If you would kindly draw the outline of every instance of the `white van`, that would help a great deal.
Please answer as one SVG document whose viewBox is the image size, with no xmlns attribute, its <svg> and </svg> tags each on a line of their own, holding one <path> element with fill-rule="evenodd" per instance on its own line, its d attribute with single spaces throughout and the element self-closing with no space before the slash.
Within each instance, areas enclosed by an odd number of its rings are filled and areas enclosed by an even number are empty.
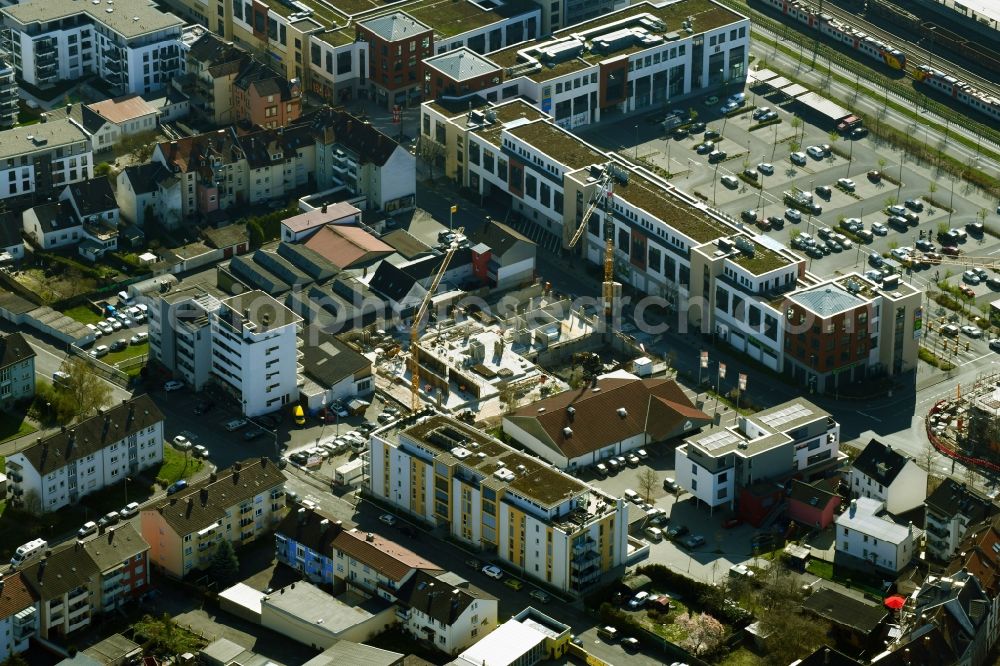
<svg viewBox="0 0 1000 666">
<path fill-rule="evenodd" d="M 645 529 L 645 535 L 651 540 L 657 542 L 661 541 L 663 537 L 663 531 L 656 527 L 649 527 Z"/>
<path fill-rule="evenodd" d="M 628 501 L 635 503 L 638 503 L 639 499 L 639 494 L 635 491 L 631 489 L 626 489 L 623 493 L 623 497 Z"/>
<path fill-rule="evenodd" d="M 44 551 L 48 546 L 47 541 L 40 538 L 32 541 L 28 542 L 17 548 L 10 562 L 11 567 L 15 567 L 25 562 L 34 556 Z"/>
</svg>

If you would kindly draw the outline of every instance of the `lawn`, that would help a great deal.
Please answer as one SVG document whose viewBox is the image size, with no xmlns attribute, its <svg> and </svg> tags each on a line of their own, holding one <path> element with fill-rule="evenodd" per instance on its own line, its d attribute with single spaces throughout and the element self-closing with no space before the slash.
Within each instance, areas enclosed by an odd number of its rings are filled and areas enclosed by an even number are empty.
<svg viewBox="0 0 1000 666">
<path fill-rule="evenodd" d="M 169 444 L 164 443 L 164 458 L 162 466 L 155 472 L 155 478 L 160 479 L 170 484 L 182 478 L 187 478 L 199 471 L 203 466 L 203 461 L 190 455 L 191 451 L 185 452 L 179 451 Z"/>
<path fill-rule="evenodd" d="M 84 324 L 93 324 L 104 319 L 101 315 L 97 313 L 90 307 L 86 305 L 79 305 L 64 311 L 63 314 Z"/>
<path fill-rule="evenodd" d="M 660 622 L 653 619 L 653 614 L 647 611 L 634 614 L 634 618 L 646 628 L 675 644 L 679 644 L 688 637 L 686 630 L 675 623 L 676 618 L 689 612 L 688 607 L 678 600 L 671 600 L 671 607 L 665 618 L 661 617 L 666 622 Z"/>
<path fill-rule="evenodd" d="M 745 647 L 741 647 L 729 654 L 721 661 L 719 662 L 719 666 L 762 666 L 767 663 L 763 658 L 758 656 Z"/>
<path fill-rule="evenodd" d="M 30 434 L 37 431 L 37 428 L 27 422 L 26 417 L 21 415 L 6 413 L 0 413 L 0 444 L 15 438 Z"/>
<path fill-rule="evenodd" d="M 829 580 L 833 580 L 834 574 L 834 570 L 833 563 L 813 558 L 807 563 L 806 568 L 807 571 L 821 578 Z"/>
<path fill-rule="evenodd" d="M 849 588 L 854 588 L 878 598 L 883 597 L 883 592 L 879 589 L 880 579 L 871 573 L 836 565 L 831 563 L 815 559 L 811 559 L 806 567 L 807 571 L 819 577 L 836 582 Z"/>
<path fill-rule="evenodd" d="M 148 342 L 144 342 L 136 345 L 128 345 L 125 349 L 118 352 L 111 352 L 100 360 L 109 365 L 114 366 L 121 362 L 141 355 L 148 354 L 149 348 Z M 122 339 L 127 342 L 134 334 L 127 330 L 123 330 L 108 338 L 114 337 L 115 340 Z M 102 342 L 102 344 L 110 344 L 110 342 Z"/>
</svg>

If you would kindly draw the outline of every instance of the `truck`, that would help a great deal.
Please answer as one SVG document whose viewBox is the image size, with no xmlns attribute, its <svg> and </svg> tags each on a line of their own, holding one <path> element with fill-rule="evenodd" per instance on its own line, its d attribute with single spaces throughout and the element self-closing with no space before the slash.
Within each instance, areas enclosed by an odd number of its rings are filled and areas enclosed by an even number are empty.
<svg viewBox="0 0 1000 666">
<path fill-rule="evenodd" d="M 360 485 L 363 474 L 363 461 L 360 457 L 335 469 L 334 484 L 338 487 Z"/>
<path fill-rule="evenodd" d="M 837 130 L 839 133 L 846 134 L 857 128 L 861 127 L 863 122 L 862 119 L 854 115 L 849 115 L 841 120 L 837 125 Z"/>
<path fill-rule="evenodd" d="M 783 193 L 784 202 L 791 207 L 795 208 L 807 213 L 818 214 L 822 212 L 822 207 L 814 201 L 814 195 L 810 192 L 804 191 L 797 187 L 793 187 Z"/>
</svg>

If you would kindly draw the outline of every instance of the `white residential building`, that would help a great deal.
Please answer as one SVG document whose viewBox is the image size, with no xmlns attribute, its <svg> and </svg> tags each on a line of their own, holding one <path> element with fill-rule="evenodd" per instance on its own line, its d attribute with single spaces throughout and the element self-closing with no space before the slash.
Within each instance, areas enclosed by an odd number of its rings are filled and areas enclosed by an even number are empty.
<svg viewBox="0 0 1000 666">
<path fill-rule="evenodd" d="M 200 391 L 212 375 L 212 334 L 208 316 L 219 309 L 226 294 L 206 283 L 202 283 L 158 294 L 149 300 L 148 324 L 150 355 L 171 371 L 195 391 Z"/>
<path fill-rule="evenodd" d="M 868 498 L 859 498 L 852 501 L 847 510 L 836 519 L 836 538 L 835 547 L 838 555 L 847 555 L 872 564 L 883 570 L 898 572 L 907 566 L 915 555 L 919 538 L 923 532 L 910 523 L 907 527 L 896 523 L 884 515 L 884 501 Z"/>
<path fill-rule="evenodd" d="M 36 353 L 19 331 L 0 337 L 0 408 L 9 409 L 18 401 L 31 398 L 35 393 L 35 361 Z"/>
<path fill-rule="evenodd" d="M 37 605 L 37 597 L 23 579 L 23 574 L 17 571 L 0 575 L 0 662 L 5 662 L 13 655 L 25 652 L 29 646 L 29 639 L 38 633 L 39 617 Z"/>
<path fill-rule="evenodd" d="M 256 416 L 271 412 L 299 398 L 297 332 L 301 318 L 263 291 L 250 291 L 225 300 L 218 309 L 210 313 L 212 358 L 212 373 L 234 392 L 245 416 Z"/>
<path fill-rule="evenodd" d="M 45 194 L 69 184 L 87 180 L 93 177 L 93 161 L 88 134 L 75 120 L 66 118 L 28 126 L 17 127 L 0 132 L 0 199 L 37 193 Z"/>
<path fill-rule="evenodd" d="M 182 20 L 143 0 L 119 0 L 113 3 L 76 2 L 72 0 L 31 0 L 0 9 L 3 26 L 0 47 L 11 54 L 18 78 L 40 88 L 50 87 L 62 81 L 71 81 L 95 74 L 120 93 L 146 93 L 166 86 L 170 80 L 182 73 L 181 48 Z"/>
<path fill-rule="evenodd" d="M 137 93 L 114 99 L 108 99 L 83 106 L 81 110 L 83 124 L 92 136 L 92 148 L 96 153 L 111 149 L 130 136 L 155 132 L 158 122 L 158 110 Z"/>
<path fill-rule="evenodd" d="M 727 427 L 712 427 L 688 438 L 675 451 L 675 476 L 679 486 L 710 507 L 726 506 L 739 509 L 745 519 L 755 524 L 765 516 L 756 515 L 750 506 L 740 506 L 741 490 L 761 481 L 782 482 L 797 474 L 806 478 L 836 462 L 839 456 L 840 425 L 826 412 L 807 400 L 799 398 L 749 416 L 740 416 L 735 425 Z"/>
<path fill-rule="evenodd" d="M 885 508 L 890 514 L 897 515 L 915 508 L 923 504 L 927 496 L 927 471 L 921 468 L 915 460 L 872 438 L 854 461 L 848 474 L 848 480 L 852 496 L 879 500 L 885 504 Z"/>
<path fill-rule="evenodd" d="M 109 408 L 99 410 L 98 414 L 70 426 L 62 426 L 60 432 L 39 439 L 6 458 L 9 502 L 37 512 L 50 512 L 78 502 L 81 497 L 118 483 L 124 484 L 127 476 L 161 463 L 163 459 L 163 415 L 147 395 L 142 395 Z"/>
<path fill-rule="evenodd" d="M 452 537 L 474 548 L 494 553 L 497 559 L 555 588 L 572 593 L 579 593 L 598 583 L 604 575 L 620 569 L 627 557 L 627 508 L 624 502 L 551 467 L 548 463 L 522 453 L 457 420 L 425 410 L 372 434 L 365 477 L 368 493 L 429 525 L 446 526 Z"/>
<path fill-rule="evenodd" d="M 945 562 L 958 552 L 960 545 L 968 532 L 977 528 L 985 521 L 996 515 L 1000 509 L 993 501 L 951 478 L 945 478 L 924 502 L 925 512 L 924 528 L 927 533 L 926 549 L 927 554 Z"/>
<path fill-rule="evenodd" d="M 452 575 L 437 577 L 419 569 L 394 595 L 403 607 L 397 610 L 397 616 L 410 633 L 421 638 L 447 654 L 454 656 L 478 641 L 497 627 L 498 599 L 468 584 L 456 585 L 448 580 Z"/>
</svg>

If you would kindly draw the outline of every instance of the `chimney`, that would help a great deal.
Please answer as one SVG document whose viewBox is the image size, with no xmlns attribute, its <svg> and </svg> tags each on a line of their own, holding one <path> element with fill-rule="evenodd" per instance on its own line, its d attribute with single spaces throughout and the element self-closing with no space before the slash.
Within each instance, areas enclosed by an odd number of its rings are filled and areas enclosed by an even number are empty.
<svg viewBox="0 0 1000 666">
<path fill-rule="evenodd" d="M 857 500 L 856 498 L 851 500 L 850 511 L 850 515 L 852 518 L 855 514 L 857 509 Z"/>
<path fill-rule="evenodd" d="M 571 406 L 569 406 L 566 411 L 567 413 L 568 419 L 571 423 L 574 422 L 575 415 L 576 411 L 575 407 Z"/>
<path fill-rule="evenodd" d="M 831 651 L 829 647 L 828 647 L 824 649 L 823 664 L 828 664 L 830 663 L 830 659 Z"/>
<path fill-rule="evenodd" d="M 301 525 L 305 523 L 307 519 L 307 509 L 304 507 L 300 507 L 297 512 L 298 523 Z"/>
<path fill-rule="evenodd" d="M 366 534 L 366 541 L 369 542 L 373 543 L 374 541 L 374 535 L 371 531 Z"/>
<path fill-rule="evenodd" d="M 327 213 L 328 206 L 326 205 L 328 204 L 324 204 L 321 209 L 322 214 L 323 213 Z"/>
<path fill-rule="evenodd" d="M 66 112 L 68 116 L 71 113 L 72 109 L 72 104 L 67 103 L 66 106 Z"/>
<path fill-rule="evenodd" d="M 268 462 L 268 458 L 264 456 L 260 457 L 260 462 L 262 469 L 266 469 L 267 464 Z"/>
<path fill-rule="evenodd" d="M 98 530 L 98 534 L 104 534 L 107 528 L 106 525 L 100 525 L 99 523 Z"/>
<path fill-rule="evenodd" d="M 211 482 L 214 482 L 218 480 L 217 474 L 214 470 L 213 472 L 211 472 L 209 477 Z"/>
<path fill-rule="evenodd" d="M 113 542 L 113 537 L 115 530 L 111 529 L 112 530 L 108 530 L 108 544 L 112 544 Z"/>
<path fill-rule="evenodd" d="M 199 491 L 201 505 L 203 506 L 207 505 L 208 501 L 209 494 L 208 489 L 203 487 Z"/>
</svg>

